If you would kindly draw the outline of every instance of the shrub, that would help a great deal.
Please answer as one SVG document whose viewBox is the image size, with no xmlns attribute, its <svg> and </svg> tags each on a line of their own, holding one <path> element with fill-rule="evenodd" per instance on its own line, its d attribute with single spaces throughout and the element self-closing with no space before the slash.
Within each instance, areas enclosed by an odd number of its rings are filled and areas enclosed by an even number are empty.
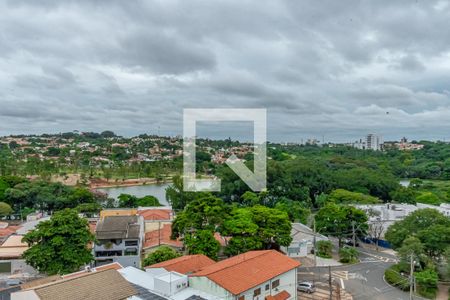
<svg viewBox="0 0 450 300">
<path fill-rule="evenodd" d="M 143 261 L 143 266 L 147 266 L 155 264 L 161 262 L 176 258 L 180 256 L 180 254 L 175 251 L 175 250 L 167 246 L 161 246 L 156 250 L 148 255 Z"/>
<path fill-rule="evenodd" d="M 437 292 L 438 275 L 437 272 L 431 269 L 429 269 L 423 270 L 425 271 L 414 273 L 417 284 L 417 292 L 421 295 L 428 298 L 434 298 Z"/>
<path fill-rule="evenodd" d="M 353 247 L 344 247 L 340 249 L 339 254 L 340 258 L 340 262 L 345 263 L 354 263 L 358 261 L 358 251 Z"/>
<path fill-rule="evenodd" d="M 406 277 L 401 275 L 402 270 L 401 269 L 399 265 L 392 265 L 392 266 L 385 270 L 385 280 L 390 284 L 399 288 L 404 291 L 410 290 L 409 289 L 410 285 L 409 284 L 409 278 Z"/>
<path fill-rule="evenodd" d="M 330 258 L 332 257 L 332 253 L 333 245 L 331 241 L 327 241 L 323 240 L 324 241 L 319 241 L 316 243 L 317 251 L 317 256 L 324 258 Z"/>
</svg>

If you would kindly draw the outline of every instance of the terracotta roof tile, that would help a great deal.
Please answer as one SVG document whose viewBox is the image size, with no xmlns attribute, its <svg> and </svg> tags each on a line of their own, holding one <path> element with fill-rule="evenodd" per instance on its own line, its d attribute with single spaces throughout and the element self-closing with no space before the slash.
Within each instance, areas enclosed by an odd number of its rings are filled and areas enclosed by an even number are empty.
<svg viewBox="0 0 450 300">
<path fill-rule="evenodd" d="M 161 245 L 167 245 L 175 247 L 182 248 L 183 247 L 183 243 L 179 240 L 172 240 L 171 237 L 172 230 L 171 228 L 171 224 L 166 224 L 162 226 L 160 230 L 156 230 L 145 233 L 144 249 L 153 247 Z"/>
<path fill-rule="evenodd" d="M 262 251 L 252 251 L 224 260 L 212 265 L 203 268 L 199 271 L 190 276 L 204 276 L 208 278 L 231 293 L 237 295 L 288 271 L 298 267 L 301 263 L 273 250 L 266 250 Z"/>
<path fill-rule="evenodd" d="M 267 296 L 266 295 L 265 300 L 287 300 L 290 296 L 290 295 L 287 291 L 283 290 L 283 291 L 273 296 Z"/>
<path fill-rule="evenodd" d="M 163 262 L 146 267 L 147 268 L 163 268 L 169 271 L 174 271 L 183 274 L 189 274 L 200 270 L 205 267 L 212 265 L 216 263 L 215 261 L 202 254 L 196 255 L 190 255 L 184 256 Z"/>
<path fill-rule="evenodd" d="M 172 210 L 166 209 L 145 209 L 143 210 L 139 210 L 138 213 L 141 216 L 147 221 L 152 220 L 170 220 L 173 218 L 173 214 Z"/>
</svg>

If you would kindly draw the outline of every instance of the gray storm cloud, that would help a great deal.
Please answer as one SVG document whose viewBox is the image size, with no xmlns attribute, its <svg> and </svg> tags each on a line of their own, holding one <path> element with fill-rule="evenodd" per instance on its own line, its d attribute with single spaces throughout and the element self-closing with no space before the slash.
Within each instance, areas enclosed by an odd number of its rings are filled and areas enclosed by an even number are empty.
<svg viewBox="0 0 450 300">
<path fill-rule="evenodd" d="M 349 141 L 369 132 L 377 132 L 393 140 L 405 135 L 414 138 L 449 138 L 450 32 L 450 8 L 447 1 L 225 1 L 135 1 L 11 1 L 0 2 L 0 134 L 53 132 L 77 130 L 96 131 L 110 129 L 124 135 L 133 135 L 145 132 L 176 135 L 182 133 L 182 108 L 247 107 L 268 108 L 268 139 L 275 141 L 299 141 L 303 138 L 325 136 L 327 140 Z M 224 137 L 227 133 L 218 133 L 216 128 L 209 134 Z M 239 135 L 239 128 L 232 128 L 233 132 Z"/>
</svg>

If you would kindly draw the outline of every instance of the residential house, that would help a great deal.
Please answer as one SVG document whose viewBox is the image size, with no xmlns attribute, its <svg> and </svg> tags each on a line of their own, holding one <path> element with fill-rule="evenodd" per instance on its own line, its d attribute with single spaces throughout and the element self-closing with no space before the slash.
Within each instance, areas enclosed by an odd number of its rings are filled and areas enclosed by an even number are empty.
<svg viewBox="0 0 450 300">
<path fill-rule="evenodd" d="M 205 267 L 212 265 L 216 263 L 215 261 L 206 256 L 201 254 L 191 255 L 182 256 L 177 258 L 162 262 L 146 267 L 146 271 L 150 272 L 156 269 L 163 269 L 168 272 L 173 271 L 178 273 L 187 275 L 199 271 Z"/>
<path fill-rule="evenodd" d="M 28 249 L 28 245 L 22 241 L 23 235 L 11 235 L 6 239 L 0 247 L 0 273 L 13 274 L 19 277 L 27 277 L 31 275 L 35 275 L 39 272 L 32 267 L 28 265 L 22 257 L 23 252 L 24 252 Z"/>
<path fill-rule="evenodd" d="M 133 216 L 108 216 L 100 219 L 96 226 L 95 233 L 97 241 L 94 245 L 93 252 L 95 259 L 95 265 L 101 265 L 106 263 L 117 262 L 124 266 L 128 266 L 141 267 L 141 255 L 143 240 L 143 230 L 144 226 L 142 217 L 135 215 Z"/>
<path fill-rule="evenodd" d="M 189 276 L 189 285 L 195 289 L 211 294 L 220 299 L 229 299 L 244 300 L 248 299 L 257 300 L 264 300 L 268 297 L 273 296 L 280 300 L 297 299 L 297 269 L 300 263 L 274 250 L 265 250 L 261 251 L 250 251 L 205 267 Z"/>
<path fill-rule="evenodd" d="M 316 233 L 309 227 L 301 223 L 292 223 L 291 235 L 292 239 L 291 244 L 287 247 L 281 247 L 281 250 L 291 257 L 305 257 L 311 252 L 314 247 L 314 235 L 316 239 L 316 242 L 323 240 L 328 240 L 328 238 L 320 234 Z"/>
</svg>

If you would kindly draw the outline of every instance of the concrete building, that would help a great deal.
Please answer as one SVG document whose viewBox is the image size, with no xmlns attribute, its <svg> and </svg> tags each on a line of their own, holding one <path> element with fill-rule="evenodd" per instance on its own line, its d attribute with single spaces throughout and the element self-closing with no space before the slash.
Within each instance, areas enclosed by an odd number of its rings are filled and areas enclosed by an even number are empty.
<svg viewBox="0 0 450 300">
<path fill-rule="evenodd" d="M 287 247 L 281 247 L 281 250 L 286 253 L 290 257 L 305 257 L 310 253 L 314 246 L 314 235 L 316 238 L 316 242 L 323 240 L 328 240 L 328 238 L 320 234 L 316 233 L 309 227 L 301 223 L 292 223 L 291 235 L 292 239 L 291 244 Z"/>
<path fill-rule="evenodd" d="M 213 295 L 216 299 L 251 300 L 262 300 L 272 296 L 279 300 L 297 299 L 297 268 L 301 263 L 273 250 L 266 250 L 264 251 L 250 251 L 205 267 L 189 276 L 189 285 L 195 289 Z"/>
<path fill-rule="evenodd" d="M 131 216 L 108 216 L 100 219 L 96 226 L 95 233 L 97 241 L 94 245 L 92 252 L 95 258 L 95 265 L 100 265 L 113 262 L 117 262 L 124 266 L 133 266 L 139 268 L 141 265 L 141 255 L 143 240 L 143 232 L 144 228 L 143 219 L 141 216 L 133 215 Z"/>
<path fill-rule="evenodd" d="M 17 278 L 34 276 L 38 274 L 37 270 L 36 270 L 25 262 L 22 258 L 22 253 L 28 249 L 28 245 L 22 241 L 23 235 L 10 235 L 4 242 L 0 247 L 0 273 L 7 274 L 15 275 Z"/>
<path fill-rule="evenodd" d="M 394 204 L 386 203 L 388 204 L 358 205 L 352 205 L 366 212 L 369 217 L 369 225 L 376 224 L 381 226 L 381 233 L 380 238 L 383 239 L 385 233 L 389 227 L 397 221 L 401 220 L 413 212 L 420 209 L 428 208 L 435 209 L 444 215 L 450 218 L 450 204 L 444 203 L 439 206 L 436 206 L 427 204 L 417 203 L 416 205 L 408 204 Z"/>
<path fill-rule="evenodd" d="M 383 149 L 383 139 L 381 135 L 373 134 L 368 134 L 366 137 L 359 140 L 354 143 L 353 142 L 353 147 L 363 150 L 371 150 L 378 151 Z"/>
</svg>

